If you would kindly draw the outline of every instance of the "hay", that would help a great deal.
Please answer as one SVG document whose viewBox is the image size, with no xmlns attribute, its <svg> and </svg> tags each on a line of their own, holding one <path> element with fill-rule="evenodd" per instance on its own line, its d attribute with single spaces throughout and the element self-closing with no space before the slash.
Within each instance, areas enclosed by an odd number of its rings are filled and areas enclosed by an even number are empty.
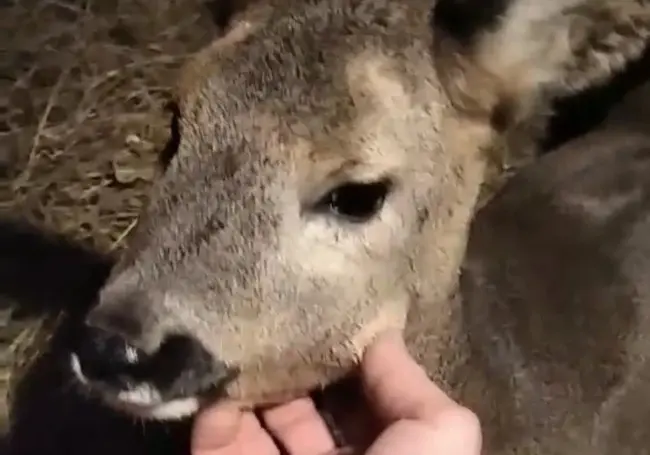
<svg viewBox="0 0 650 455">
<path fill-rule="evenodd" d="M 187 56 L 210 41 L 218 33 L 207 8 L 197 0 L 6 0 L 0 3 L 0 209 L 72 236 L 104 250 L 118 248 L 135 219 L 151 180 L 156 152 L 167 139 L 168 122 L 163 109 L 178 67 Z M 20 366 L 25 364 L 29 353 L 38 353 L 40 343 L 47 338 L 41 322 L 32 322 L 27 328 L 9 325 L 3 312 L 0 316 L 0 397 L 4 397 L 13 361 Z M 7 410 L 0 399 L 0 414 Z M 0 427 L 4 425 L 5 418 L 0 415 Z"/>
</svg>

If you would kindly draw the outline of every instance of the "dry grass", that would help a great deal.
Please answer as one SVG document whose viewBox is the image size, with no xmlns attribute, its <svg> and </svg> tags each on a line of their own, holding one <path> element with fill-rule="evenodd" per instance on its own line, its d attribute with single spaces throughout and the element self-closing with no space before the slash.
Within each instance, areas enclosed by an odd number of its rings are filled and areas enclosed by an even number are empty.
<svg viewBox="0 0 650 455">
<path fill-rule="evenodd" d="M 168 97 L 178 67 L 185 57 L 213 38 L 217 32 L 207 7 L 197 0 L 0 0 L 0 210 L 13 213 L 88 242 L 102 249 L 117 248 L 135 219 L 151 179 L 156 152 L 167 139 L 168 120 L 162 108 Z M 4 397 L 11 361 L 9 346 L 22 329 L 7 325 L 5 314 L 0 314 L 0 395 Z M 41 338 L 33 326 L 13 344 L 19 357 L 34 346 L 33 337 Z"/>
</svg>

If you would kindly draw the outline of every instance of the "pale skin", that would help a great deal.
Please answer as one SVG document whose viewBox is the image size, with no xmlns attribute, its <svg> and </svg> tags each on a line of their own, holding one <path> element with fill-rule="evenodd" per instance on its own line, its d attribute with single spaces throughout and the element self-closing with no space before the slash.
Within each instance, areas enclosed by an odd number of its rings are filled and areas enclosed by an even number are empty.
<svg viewBox="0 0 650 455">
<path fill-rule="evenodd" d="M 399 333 L 387 332 L 379 337 L 366 351 L 361 366 L 361 376 L 371 413 L 380 424 L 371 444 L 363 455 L 392 455 L 398 453 L 407 453 L 411 455 L 479 455 L 481 451 L 481 432 L 478 420 L 472 412 L 454 402 L 429 380 L 425 372 L 409 355 Z M 301 398 L 266 411 L 262 415 L 266 430 L 253 413 L 239 411 L 234 403 L 206 409 L 197 419 L 192 442 L 192 455 L 279 455 L 281 445 L 289 455 L 340 455 L 349 453 L 336 448 L 333 439 L 310 398 Z M 359 422 L 366 429 L 374 422 Z"/>
</svg>

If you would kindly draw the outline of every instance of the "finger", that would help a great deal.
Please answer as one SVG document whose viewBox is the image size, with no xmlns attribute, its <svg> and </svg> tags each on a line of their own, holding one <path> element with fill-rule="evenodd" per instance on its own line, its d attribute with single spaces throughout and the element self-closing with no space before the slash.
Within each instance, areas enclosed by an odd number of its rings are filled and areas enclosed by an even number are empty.
<svg viewBox="0 0 650 455">
<path fill-rule="evenodd" d="M 264 420 L 268 430 L 282 443 L 290 455 L 306 455 L 323 454 L 335 450 L 335 443 L 324 421 L 319 414 L 312 400 L 308 398 L 301 398 L 274 408 L 264 412 Z"/>
<path fill-rule="evenodd" d="M 192 455 L 246 455 L 250 454 L 261 455 L 279 455 L 279 451 L 272 439 L 261 426 L 257 418 L 250 412 L 246 412 L 241 415 L 238 427 L 234 438 L 224 445 L 218 447 L 212 446 L 207 446 L 199 447 L 193 446 Z"/>
<path fill-rule="evenodd" d="M 401 420 L 390 426 L 375 442 L 366 453 L 366 455 L 391 455 L 403 453 L 407 447 L 409 455 L 451 454 L 466 455 L 480 455 L 482 442 L 480 428 L 478 421 L 473 414 L 462 408 L 451 409 L 440 414 L 436 425 L 428 422 L 409 420 Z"/>
<path fill-rule="evenodd" d="M 362 377 L 369 402 L 380 416 L 386 420 L 409 419 L 434 419 L 438 413 L 447 408 L 457 406 L 449 397 L 430 380 L 426 373 L 415 361 L 410 355 L 400 334 L 395 332 L 390 332 L 380 336 L 365 352 L 361 367 Z"/>
<path fill-rule="evenodd" d="M 206 453 L 225 446 L 231 443 L 235 439 L 241 423 L 242 414 L 239 408 L 236 404 L 224 404 L 207 408 L 198 415 L 194 423 L 192 434 L 192 454 Z"/>
<path fill-rule="evenodd" d="M 279 449 L 271 437 L 261 425 L 260 422 L 252 412 L 247 412 L 242 418 L 241 430 L 238 434 L 234 444 L 233 444 L 226 450 L 208 455 L 280 455 Z"/>
</svg>

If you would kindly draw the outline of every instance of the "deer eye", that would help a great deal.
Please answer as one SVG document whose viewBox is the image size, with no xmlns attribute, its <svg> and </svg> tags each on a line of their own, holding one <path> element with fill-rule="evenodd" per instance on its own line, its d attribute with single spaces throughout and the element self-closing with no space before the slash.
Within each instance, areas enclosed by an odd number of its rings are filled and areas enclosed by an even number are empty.
<svg viewBox="0 0 650 455">
<path fill-rule="evenodd" d="M 329 192 L 317 205 L 320 210 L 328 212 L 347 221 L 357 223 L 367 222 L 380 211 L 391 188 L 391 183 L 387 179 L 369 183 L 346 183 Z"/>
</svg>

